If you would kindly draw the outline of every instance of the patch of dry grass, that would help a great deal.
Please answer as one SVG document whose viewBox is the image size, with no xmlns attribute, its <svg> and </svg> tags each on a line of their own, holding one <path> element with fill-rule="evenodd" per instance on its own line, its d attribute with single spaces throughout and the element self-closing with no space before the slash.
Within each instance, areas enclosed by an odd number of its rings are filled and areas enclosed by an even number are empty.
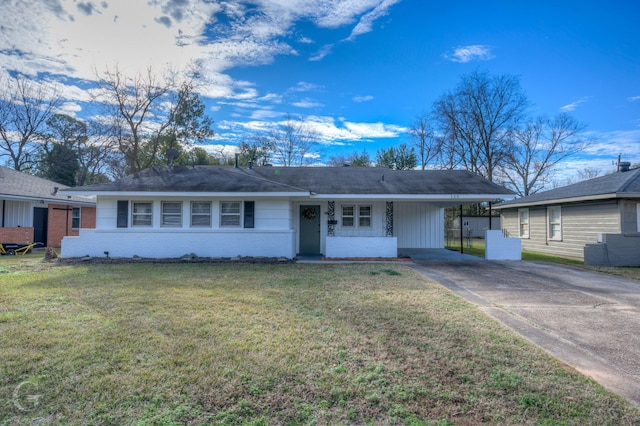
<svg viewBox="0 0 640 426">
<path fill-rule="evenodd" d="M 25 263 L 0 263 L 0 424 L 61 423 L 90 424 L 417 424 L 640 424 L 640 413 L 628 403 L 541 352 L 438 285 L 430 284 L 406 266 L 373 264 L 347 265 L 148 264 L 55 266 L 34 262 L 31 271 Z"/>
</svg>

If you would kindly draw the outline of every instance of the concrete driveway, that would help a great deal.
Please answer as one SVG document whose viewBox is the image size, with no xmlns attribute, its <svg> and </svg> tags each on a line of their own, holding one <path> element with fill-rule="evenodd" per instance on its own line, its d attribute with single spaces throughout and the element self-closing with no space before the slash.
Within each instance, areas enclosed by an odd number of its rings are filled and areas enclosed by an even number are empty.
<svg viewBox="0 0 640 426">
<path fill-rule="evenodd" d="M 442 285 L 476 305 L 482 310 L 560 359 L 640 407 L 640 282 L 568 266 L 534 262 L 504 262 L 486 261 L 474 262 L 427 260 L 414 260 L 413 267 L 428 278 Z"/>
</svg>

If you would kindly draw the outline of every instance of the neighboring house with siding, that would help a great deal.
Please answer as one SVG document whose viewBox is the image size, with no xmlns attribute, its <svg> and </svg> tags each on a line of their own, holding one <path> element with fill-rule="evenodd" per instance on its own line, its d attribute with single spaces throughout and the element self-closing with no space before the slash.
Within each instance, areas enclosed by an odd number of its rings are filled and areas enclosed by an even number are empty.
<svg viewBox="0 0 640 426">
<path fill-rule="evenodd" d="M 78 237 L 65 237 L 62 244 L 62 257 L 104 256 L 107 251 L 111 257 L 178 257 L 192 253 L 202 257 L 260 256 L 294 258 L 300 255 L 322 255 L 333 258 L 366 257 L 396 257 L 403 248 L 442 248 L 444 244 L 444 208 L 452 205 L 501 199 L 512 195 L 508 190 L 468 171 L 401 171 L 378 168 L 332 167 L 253 167 L 205 166 L 163 166 L 145 170 L 115 182 L 68 189 L 64 193 L 79 195 L 95 195 L 97 199 L 96 229 L 82 229 Z"/>
<path fill-rule="evenodd" d="M 552 190 L 505 202 L 493 207 L 501 212 L 502 228 L 507 236 L 522 238 L 522 250 L 584 260 L 587 264 L 630 265 L 640 265 L 640 201 L 640 169 L 631 170 L 623 166 L 621 171 Z"/>
<path fill-rule="evenodd" d="M 69 187 L 48 180 L 0 166 L 0 243 L 24 243 L 38 242 L 50 247 L 60 247 L 62 238 L 67 235 L 78 235 L 80 228 L 95 228 L 95 201 L 90 198 L 63 195 L 60 191 Z"/>
</svg>

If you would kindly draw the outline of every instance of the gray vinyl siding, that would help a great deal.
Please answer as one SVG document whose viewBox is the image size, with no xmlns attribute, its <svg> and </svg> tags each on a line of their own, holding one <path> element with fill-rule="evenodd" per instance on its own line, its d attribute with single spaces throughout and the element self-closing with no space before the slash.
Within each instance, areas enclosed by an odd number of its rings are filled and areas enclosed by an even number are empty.
<svg viewBox="0 0 640 426">
<path fill-rule="evenodd" d="M 610 201 L 566 204 L 561 204 L 562 240 L 549 240 L 547 236 L 547 207 L 529 207 L 530 237 L 522 239 L 522 250 L 527 251 L 572 258 L 583 259 L 584 246 L 589 243 L 596 243 L 598 233 L 621 233 L 620 220 L 621 214 L 620 205 L 614 200 Z M 511 237 L 518 237 L 518 209 L 503 209 L 501 213 L 503 222 L 503 227 Z"/>
</svg>

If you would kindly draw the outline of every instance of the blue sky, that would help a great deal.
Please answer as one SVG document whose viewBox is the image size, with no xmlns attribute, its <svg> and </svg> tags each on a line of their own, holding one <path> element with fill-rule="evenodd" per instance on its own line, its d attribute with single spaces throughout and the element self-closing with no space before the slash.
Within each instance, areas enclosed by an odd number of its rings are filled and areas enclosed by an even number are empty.
<svg viewBox="0 0 640 426">
<path fill-rule="evenodd" d="M 586 125 L 585 136 L 597 139 L 584 154 L 574 157 L 564 165 L 569 174 L 587 167 L 609 172 L 618 154 L 634 163 L 640 162 L 640 32 L 637 28 L 640 4 L 629 1 L 481 1 L 436 2 L 421 0 L 268 0 L 240 1 L 166 0 L 2 0 L 0 7 L 0 74 L 16 70 L 41 81 L 57 80 L 66 99 L 64 112 L 81 117 L 88 116 L 89 90 L 95 71 L 118 65 L 127 74 L 150 67 L 159 72 L 169 64 L 178 70 L 197 63 L 202 76 L 200 90 L 218 132 L 211 149 L 230 151 L 249 134 L 262 130 L 289 115 L 303 118 L 320 134 L 322 158 L 367 149 L 373 157 L 377 149 L 408 141 L 406 129 L 418 113 L 429 110 L 438 96 L 454 88 L 462 75 L 478 69 L 495 74 L 517 74 L 532 104 L 531 115 L 567 112 Z"/>
</svg>

